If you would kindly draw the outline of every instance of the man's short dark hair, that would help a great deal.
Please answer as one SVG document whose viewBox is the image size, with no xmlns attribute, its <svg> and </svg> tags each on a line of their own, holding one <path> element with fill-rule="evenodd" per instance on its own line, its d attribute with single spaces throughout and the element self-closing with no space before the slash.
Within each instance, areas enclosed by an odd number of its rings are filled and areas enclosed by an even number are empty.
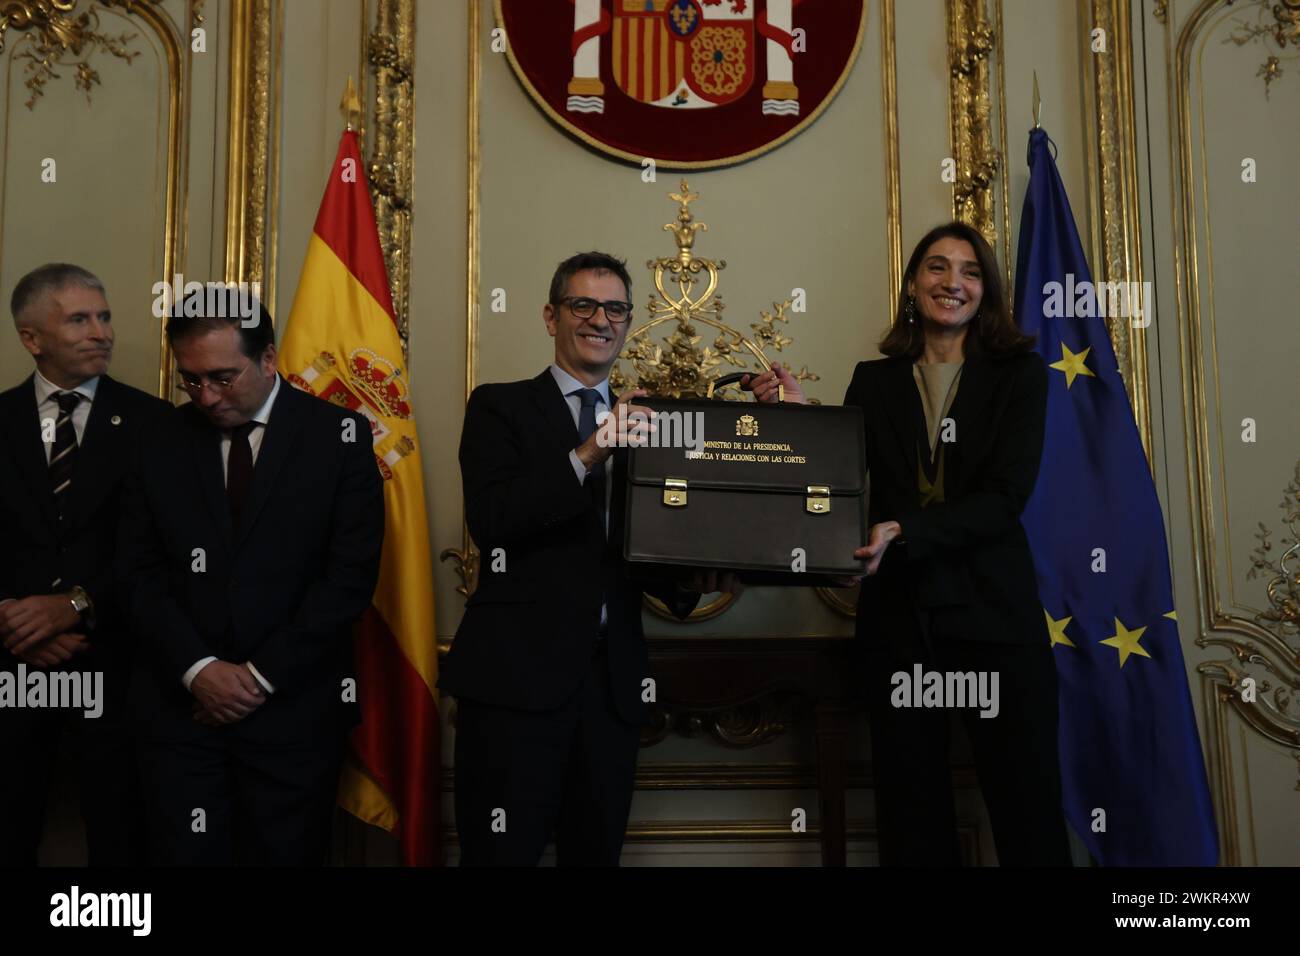
<svg viewBox="0 0 1300 956">
<path fill-rule="evenodd" d="M 176 342 L 228 326 L 236 328 L 239 334 L 241 352 L 250 359 L 257 360 L 274 341 L 274 327 L 270 314 L 259 298 L 241 286 L 210 283 L 204 289 L 192 291 L 174 304 L 166 325 L 166 337 L 170 346 L 174 346 Z M 256 322 L 242 318 L 247 313 L 257 312 Z"/>
<path fill-rule="evenodd" d="M 629 302 L 631 298 L 632 281 L 624 260 L 602 252 L 591 251 L 571 256 L 558 265 L 551 281 L 548 302 L 554 306 L 559 305 L 567 293 L 568 280 L 577 272 L 591 270 L 601 273 L 612 273 L 623 282 Z"/>
<path fill-rule="evenodd" d="M 30 271 L 19 280 L 12 293 L 10 305 L 12 317 L 17 322 L 21 313 L 42 296 L 50 292 L 57 292 L 72 284 L 104 292 L 104 285 L 98 277 L 82 267 L 67 263 L 49 263 Z"/>
</svg>

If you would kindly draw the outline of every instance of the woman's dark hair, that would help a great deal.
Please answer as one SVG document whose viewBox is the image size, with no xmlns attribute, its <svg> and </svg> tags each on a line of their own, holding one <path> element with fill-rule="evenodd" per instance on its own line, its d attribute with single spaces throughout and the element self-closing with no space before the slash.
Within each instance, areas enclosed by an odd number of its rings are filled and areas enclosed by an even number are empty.
<svg viewBox="0 0 1300 956">
<path fill-rule="evenodd" d="M 878 346 L 885 355 L 915 359 L 923 354 L 925 339 L 919 312 L 914 322 L 909 323 L 907 315 L 908 283 L 914 280 L 923 259 L 931 247 L 941 239 L 949 238 L 967 241 L 974 251 L 980 269 L 983 293 L 978 311 L 964 340 L 963 351 L 965 357 L 984 355 L 994 356 L 1026 351 L 1033 346 L 1035 339 L 1021 332 L 1012 321 L 994 250 L 978 230 L 964 223 L 955 221 L 933 228 L 918 242 L 907 264 L 904 274 L 892 327 Z"/>
</svg>

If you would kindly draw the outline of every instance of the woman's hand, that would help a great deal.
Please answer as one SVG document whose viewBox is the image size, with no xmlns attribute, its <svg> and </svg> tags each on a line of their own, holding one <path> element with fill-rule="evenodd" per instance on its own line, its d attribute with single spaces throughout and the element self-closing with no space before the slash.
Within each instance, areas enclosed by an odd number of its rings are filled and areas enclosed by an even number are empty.
<svg viewBox="0 0 1300 956">
<path fill-rule="evenodd" d="M 897 521 L 885 521 L 870 527 L 867 546 L 854 550 L 854 558 L 861 560 L 865 559 L 868 563 L 864 572 L 868 577 L 877 573 L 880 563 L 889 544 L 901 534 L 901 527 Z"/>
<path fill-rule="evenodd" d="M 763 402 L 774 403 L 778 401 L 778 384 L 784 388 L 784 401 L 788 403 L 806 404 L 806 399 L 800 385 L 788 369 L 778 363 L 768 370 L 756 376 L 746 375 L 740 382 L 742 388 L 750 386 L 757 400 Z"/>
</svg>

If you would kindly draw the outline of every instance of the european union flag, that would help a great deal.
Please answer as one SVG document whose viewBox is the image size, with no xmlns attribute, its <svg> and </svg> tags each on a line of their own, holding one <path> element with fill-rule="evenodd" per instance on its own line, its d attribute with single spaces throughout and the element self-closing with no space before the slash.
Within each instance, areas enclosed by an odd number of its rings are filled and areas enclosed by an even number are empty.
<svg viewBox="0 0 1300 956">
<path fill-rule="evenodd" d="M 1136 306 L 1131 295 L 1094 289 L 1067 197 L 1044 130 L 1030 132 L 1028 158 L 1031 176 L 1021 219 L 1014 312 L 1023 331 L 1033 335 L 1050 371 L 1045 442 L 1038 482 L 1023 514 L 1060 679 L 1060 755 L 1066 817 L 1101 865 L 1215 865 L 1218 854 L 1217 834 L 1174 611 L 1168 551 L 1160 506 L 1103 314 Z"/>
</svg>

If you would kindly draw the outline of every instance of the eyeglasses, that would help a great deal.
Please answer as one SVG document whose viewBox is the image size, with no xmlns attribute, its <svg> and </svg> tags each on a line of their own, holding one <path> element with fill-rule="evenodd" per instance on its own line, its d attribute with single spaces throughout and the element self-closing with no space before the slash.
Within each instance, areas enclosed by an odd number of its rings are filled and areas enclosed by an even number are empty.
<svg viewBox="0 0 1300 956">
<path fill-rule="evenodd" d="M 254 363 L 249 362 L 239 373 L 232 377 L 223 377 L 211 378 L 205 383 L 202 378 L 181 373 L 181 381 L 177 383 L 176 388 L 189 394 L 192 398 L 200 395 L 205 387 L 210 388 L 217 394 L 223 394 L 231 388 Z"/>
<path fill-rule="evenodd" d="M 629 320 L 633 309 L 632 303 L 618 300 L 601 301 L 586 297 L 563 297 L 560 302 L 567 305 L 575 317 L 584 320 L 592 318 L 595 314 L 598 307 L 604 309 L 607 320 L 613 324 L 620 324 Z"/>
</svg>

